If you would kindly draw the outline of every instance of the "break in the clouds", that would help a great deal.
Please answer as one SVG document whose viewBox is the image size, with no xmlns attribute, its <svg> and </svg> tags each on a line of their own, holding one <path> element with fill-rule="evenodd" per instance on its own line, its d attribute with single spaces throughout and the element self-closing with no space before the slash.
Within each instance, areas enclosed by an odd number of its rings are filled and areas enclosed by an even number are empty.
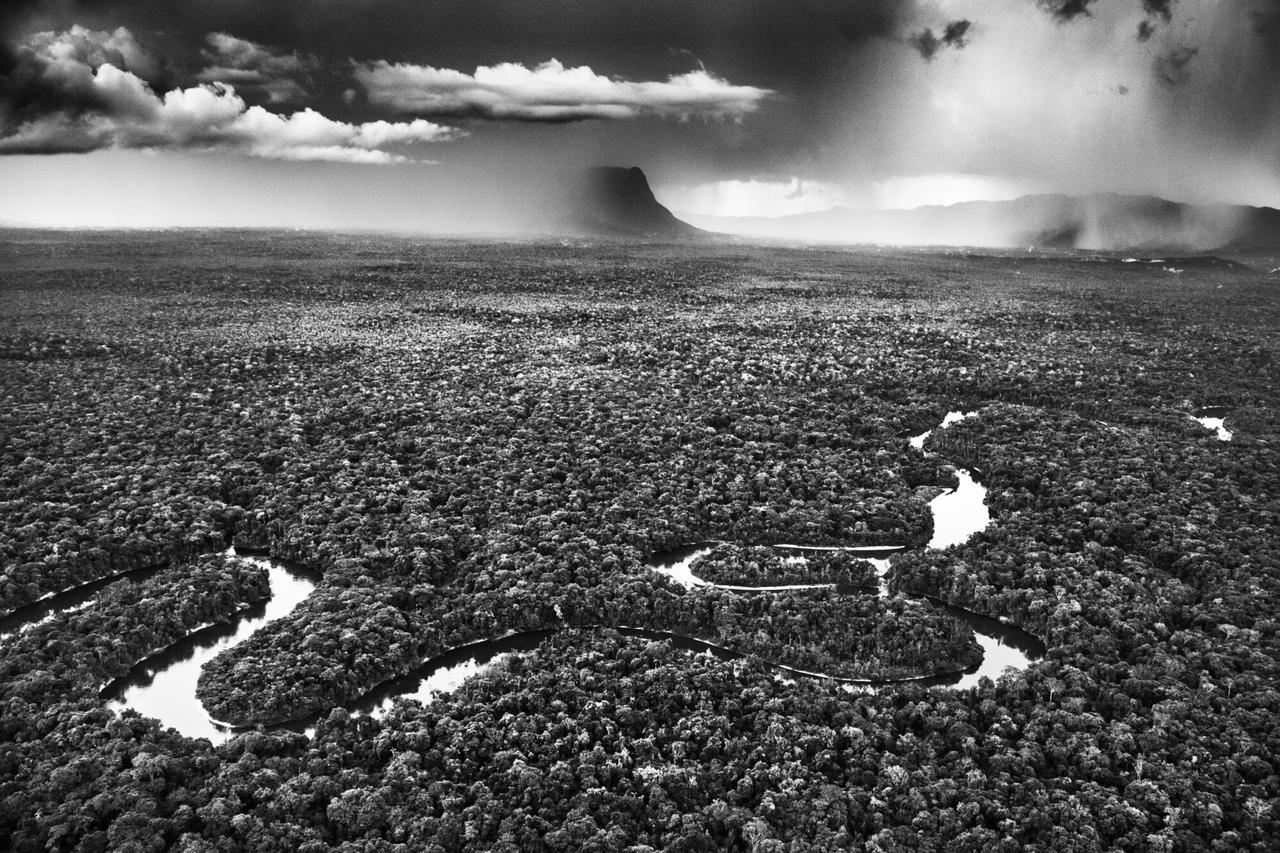
<svg viewBox="0 0 1280 853">
<path fill-rule="evenodd" d="M 548 122 L 561 122 L 593 119 L 624 120 L 643 116 L 716 118 L 739 117 L 758 109 L 761 101 L 772 93 L 767 89 L 730 83 L 703 69 L 670 76 L 664 81 L 633 81 L 602 76 L 588 67 L 567 67 L 554 58 L 530 68 L 515 62 L 479 67 L 471 74 L 445 68 L 381 61 L 356 65 L 355 77 L 366 90 L 370 102 L 402 114 Z"/>
<path fill-rule="evenodd" d="M 207 46 L 201 53 L 208 64 L 196 75 L 200 82 L 232 85 L 239 91 L 257 95 L 274 104 L 293 104 L 302 103 L 312 96 L 309 87 L 312 76 L 321 67 L 318 58 L 295 51 L 285 52 L 223 32 L 216 32 L 206 35 Z"/>
<path fill-rule="evenodd" d="M 371 121 L 358 124 L 333 120 L 309 108 L 285 116 L 248 103 L 229 85 L 218 81 L 157 94 L 140 74 L 154 73 L 157 64 L 128 30 L 96 31 L 77 26 L 61 33 L 40 32 L 19 47 L 13 80 L 14 102 L 0 138 L 0 153 L 64 153 L 116 148 L 217 150 L 275 159 L 381 163 L 403 160 L 405 156 L 385 149 L 389 146 L 438 141 L 457 135 L 454 129 L 420 119 L 408 122 Z"/>
</svg>

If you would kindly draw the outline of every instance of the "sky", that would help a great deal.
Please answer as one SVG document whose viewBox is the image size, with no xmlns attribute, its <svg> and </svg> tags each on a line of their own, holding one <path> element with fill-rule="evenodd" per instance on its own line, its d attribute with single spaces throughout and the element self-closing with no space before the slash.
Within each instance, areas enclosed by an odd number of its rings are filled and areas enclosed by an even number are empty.
<svg viewBox="0 0 1280 853">
<path fill-rule="evenodd" d="M 568 172 L 596 165 L 640 165 L 661 200 L 679 214 L 774 216 L 839 206 L 900 208 L 1046 192 L 1139 192 L 1181 201 L 1280 206 L 1280 0 L 522 0 L 163 0 L 6 0 L 0 21 L 0 223 L 63 226 L 263 226 L 485 233 L 523 227 Z"/>
</svg>

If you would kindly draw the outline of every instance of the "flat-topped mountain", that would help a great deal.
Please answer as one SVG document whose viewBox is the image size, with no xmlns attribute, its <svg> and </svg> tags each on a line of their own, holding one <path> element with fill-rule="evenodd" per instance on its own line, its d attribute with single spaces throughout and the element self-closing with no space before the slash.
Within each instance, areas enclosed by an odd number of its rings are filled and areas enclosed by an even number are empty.
<svg viewBox="0 0 1280 853">
<path fill-rule="evenodd" d="M 677 218 L 655 198 L 643 171 L 637 167 L 598 167 L 587 170 L 581 177 L 579 186 L 569 202 L 571 211 L 566 224 L 574 233 L 621 238 L 669 240 L 686 240 L 710 237 L 708 233 Z"/>
</svg>

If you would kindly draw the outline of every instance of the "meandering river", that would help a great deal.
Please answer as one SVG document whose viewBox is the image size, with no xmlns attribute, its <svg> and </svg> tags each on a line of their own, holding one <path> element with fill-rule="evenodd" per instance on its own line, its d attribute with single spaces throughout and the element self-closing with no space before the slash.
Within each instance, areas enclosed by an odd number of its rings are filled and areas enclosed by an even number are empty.
<svg viewBox="0 0 1280 853">
<path fill-rule="evenodd" d="M 237 556 L 267 567 L 271 593 L 269 599 L 242 612 L 233 623 L 214 625 L 191 634 L 160 652 L 135 665 L 127 675 L 112 682 L 102 692 L 109 708 L 119 711 L 130 707 L 145 715 L 155 717 L 189 737 L 206 737 L 216 743 L 228 739 L 234 732 L 230 726 L 212 720 L 196 697 L 196 684 L 203 666 L 219 654 L 245 640 L 263 626 L 292 612 L 314 590 L 318 575 L 296 566 L 257 556 Z"/>
<path fill-rule="evenodd" d="M 402 695 L 426 702 L 445 691 L 453 690 L 466 680 L 512 654 L 533 649 L 560 629 L 546 629 L 515 634 L 465 646 L 430 659 L 406 676 L 380 685 L 352 706 L 354 711 L 382 714 Z M 972 629 L 984 655 L 980 664 L 970 671 L 896 680 L 875 681 L 835 677 L 850 691 L 882 689 L 907 680 L 929 685 L 949 685 L 962 690 L 977 684 L 982 677 L 996 678 L 1010 669 L 1021 670 L 1045 653 L 1045 644 L 1033 635 L 1002 621 L 933 599 L 926 599 Z M 927 547 L 937 550 L 965 542 L 992 522 L 985 502 L 986 490 L 968 471 L 958 470 L 958 486 L 934 498 L 930 503 L 935 531 Z M 687 587 L 715 587 L 732 591 L 757 593 L 835 587 L 846 594 L 867 594 L 867 589 L 841 587 L 833 584 L 798 584 L 750 586 L 718 584 L 697 577 L 692 567 L 718 543 L 710 542 L 687 546 L 650 558 L 650 568 Z M 878 577 L 877 595 L 889 596 L 886 574 L 893 554 L 906 550 L 904 546 L 828 546 L 785 543 L 771 547 L 793 552 L 844 550 L 858 554 L 876 566 Z M 617 627 L 622 634 L 657 640 L 670 640 L 679 648 L 731 660 L 745 655 L 697 638 L 634 627 Z M 774 664 L 781 676 L 832 678 L 826 675 Z M 937 428 L 945 428 L 967 417 L 963 412 L 950 412 Z M 911 446 L 922 452 L 931 429 L 909 439 Z"/>
<path fill-rule="evenodd" d="M 271 598 L 241 613 L 232 623 L 211 626 L 194 633 L 134 666 L 131 672 L 102 689 L 107 706 L 115 710 L 130 708 L 158 719 L 186 735 L 221 742 L 236 734 L 234 728 L 212 720 L 196 698 L 196 684 L 204 664 L 241 642 L 263 626 L 292 612 L 312 591 L 319 577 L 299 567 L 258 556 L 236 555 L 267 567 Z M 353 704 L 353 710 L 380 715 L 399 697 L 410 696 L 427 701 L 479 674 L 496 661 L 535 648 L 562 628 L 550 628 L 504 636 L 463 646 L 427 660 L 413 672 L 378 686 Z M 971 627 L 983 651 L 983 662 L 970 672 L 935 675 L 906 680 L 965 688 L 985 677 L 995 678 L 1010 669 L 1023 669 L 1046 651 L 1041 640 L 1000 620 L 931 599 L 925 599 Z M 939 549 L 962 543 L 992 523 L 985 502 L 986 490 L 967 470 L 957 470 L 958 485 L 929 502 L 935 529 L 927 548 Z M 771 586 L 717 585 L 696 576 L 693 566 L 718 543 L 702 543 L 650 558 L 650 568 L 687 587 L 713 586 L 737 592 L 765 593 L 836 586 L 831 584 L 795 584 Z M 115 576 L 50 596 L 8 616 L 0 625 L 11 633 L 75 607 L 88 605 L 102 587 L 123 577 L 154 575 L 156 568 Z M 831 546 L 788 543 L 771 546 L 801 560 L 806 551 L 845 550 L 858 554 L 876 566 L 879 596 L 889 596 L 886 574 L 894 555 L 905 550 L 905 546 Z M 745 655 L 700 639 L 632 626 L 610 626 L 627 635 L 656 640 L 670 640 L 678 647 L 731 660 Z M 835 678 L 851 691 L 881 689 L 904 680 L 878 681 Z M 831 677 L 774 663 L 781 677 Z M 930 430 L 908 439 L 911 446 L 923 453 Z M 950 411 L 937 428 L 945 428 L 968 415 Z M 868 594 L 869 589 L 836 587 L 844 594 Z M 313 722 L 301 719 L 286 726 L 302 730 Z"/>
</svg>

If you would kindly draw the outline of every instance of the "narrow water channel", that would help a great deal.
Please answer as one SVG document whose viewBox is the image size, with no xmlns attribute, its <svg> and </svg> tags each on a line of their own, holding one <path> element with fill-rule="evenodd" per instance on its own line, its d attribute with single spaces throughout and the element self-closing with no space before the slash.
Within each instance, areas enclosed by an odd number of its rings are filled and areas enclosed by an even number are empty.
<svg viewBox="0 0 1280 853">
<path fill-rule="evenodd" d="M 292 611 L 314 588 L 313 580 L 296 570 L 272 561 L 263 561 L 269 571 L 272 595 L 268 602 L 245 613 L 236 623 L 202 630 L 140 663 L 127 675 L 102 691 L 112 709 L 131 708 L 158 719 L 189 736 L 221 742 L 236 734 L 232 728 L 211 719 L 194 695 L 202 665 L 243 640 L 265 624 Z M 511 655 L 535 649 L 562 628 L 552 628 L 504 636 L 463 646 L 430 659 L 405 676 L 381 684 L 351 705 L 355 712 L 383 715 L 400 696 L 428 702 Z M 983 651 L 982 663 L 971 672 L 935 675 L 909 680 L 930 685 L 971 686 L 984 676 L 994 679 L 1009 668 L 1023 668 L 1045 651 L 1039 639 L 992 618 L 934 600 L 934 604 L 971 627 Z M 986 489 L 965 470 L 959 470 L 959 485 L 930 502 L 935 532 L 927 547 L 937 549 L 964 542 L 991 523 L 985 503 Z M 694 575 L 693 565 L 719 543 L 711 542 L 688 546 L 650 559 L 650 568 L 689 588 L 712 586 L 733 591 L 766 594 L 773 591 L 830 588 L 833 584 L 795 584 L 771 586 L 716 585 Z M 876 566 L 879 596 L 889 596 L 886 574 L 892 559 L 904 546 L 832 546 L 785 543 L 772 546 L 798 560 L 805 552 L 843 550 L 860 555 Z M 671 641 L 678 648 L 731 660 L 745 655 L 700 639 L 637 627 L 611 626 L 628 636 Z M 846 688 L 855 691 L 875 690 L 901 682 L 837 678 Z M 774 664 L 781 678 L 808 677 L 829 678 L 825 674 Z M 314 719 L 302 719 L 283 725 L 299 731 L 313 731 Z M 963 419 L 967 415 L 951 411 L 938 427 L 944 428 Z M 931 430 L 909 440 L 920 453 Z M 870 590 L 836 587 L 844 594 L 867 594 Z"/>
<path fill-rule="evenodd" d="M 256 556 L 239 557 L 267 567 L 271 594 L 268 600 L 246 610 L 232 623 L 214 625 L 191 634 L 160 652 L 136 664 L 127 675 L 110 683 L 102 692 L 108 708 L 118 711 L 133 709 L 146 716 L 154 717 L 190 737 L 207 737 L 216 744 L 226 740 L 235 734 L 231 727 L 211 719 L 196 697 L 196 685 L 203 665 L 219 654 L 245 640 L 263 626 L 292 612 L 313 590 L 318 576 L 299 567 Z"/>
<path fill-rule="evenodd" d="M 945 674 L 905 680 L 918 681 L 934 685 L 953 685 L 962 688 L 977 684 L 982 677 L 997 678 L 1008 668 L 1024 669 L 1045 653 L 1045 644 L 1033 635 L 997 619 L 927 597 L 910 595 L 914 598 L 923 598 L 970 628 L 983 651 L 983 659 L 977 668 L 965 673 Z M 713 545 L 682 549 L 674 562 L 668 555 L 655 559 L 654 569 L 678 581 L 682 577 L 695 577 L 691 567 L 702 557 L 712 551 Z M 880 582 L 876 593 L 884 598 L 889 595 L 885 577 L 892 557 L 867 558 L 876 567 Z M 840 678 L 835 680 L 874 687 L 888 686 L 904 680 L 900 679 L 878 681 L 874 680 Z M 745 589 L 710 583 L 700 578 L 693 586 L 710 586 L 725 589 Z M 791 668 L 779 666 L 782 670 L 798 674 L 825 677 L 822 673 L 799 672 Z M 763 592 L 782 587 L 747 587 L 748 590 Z M 846 594 L 865 594 L 865 590 L 840 588 Z M 815 585 L 826 588 L 832 584 Z M 864 549 L 850 548 L 854 552 Z"/>
<path fill-rule="evenodd" d="M 557 629 L 543 629 L 471 644 L 432 658 L 401 679 L 384 683 L 357 702 L 354 710 L 377 714 L 385 713 L 397 697 L 410 696 L 426 702 L 513 653 L 532 649 L 555 633 Z M 934 675 L 906 680 L 932 686 L 952 686 L 962 689 L 976 685 L 984 676 L 994 680 L 1009 669 L 1022 670 L 1045 653 L 1045 644 L 1035 636 L 995 618 L 926 598 L 929 602 L 970 627 L 984 653 L 981 663 L 969 672 Z M 935 533 L 926 547 L 936 550 L 965 542 L 992 522 L 985 501 L 987 491 L 967 470 L 959 469 L 957 487 L 937 497 L 930 503 Z M 767 586 L 720 585 L 698 577 L 693 570 L 695 563 L 720 543 L 705 541 L 651 557 L 650 568 L 689 588 L 712 587 L 733 591 L 760 593 L 834 587 L 844 594 L 866 594 L 867 590 L 827 584 L 798 584 Z M 905 550 L 905 546 L 834 546 L 785 543 L 771 546 L 783 552 L 829 551 L 838 550 L 856 553 L 876 566 L 879 597 L 889 596 L 886 574 L 894 554 Z M 695 638 L 646 629 L 614 626 L 624 635 L 670 640 L 676 647 L 725 659 L 743 658 L 743 654 Z M 880 681 L 833 678 L 854 692 L 888 688 L 905 680 Z M 774 664 L 782 678 L 831 676 Z M 937 428 L 946 428 L 973 413 L 949 412 Z M 924 443 L 933 429 L 908 439 L 911 446 L 924 453 Z"/>
<path fill-rule="evenodd" d="M 265 624 L 289 614 L 311 593 L 320 577 L 301 568 L 261 557 L 240 555 L 267 568 L 271 593 L 269 600 L 244 611 L 234 622 L 201 629 L 140 663 L 100 692 L 108 707 L 118 711 L 129 708 L 158 719 L 186 735 L 221 742 L 235 735 L 235 729 L 211 719 L 196 698 L 196 686 L 203 664 L 246 639 Z M 355 703 L 353 710 L 383 714 L 399 696 L 429 701 L 513 654 L 533 650 L 562 628 L 550 628 L 491 639 L 454 649 L 428 660 L 406 676 L 381 684 Z M 983 661 L 972 671 L 909 680 L 932 685 L 974 686 L 982 677 L 996 678 L 1010 669 L 1022 669 L 1043 655 L 1046 647 L 1038 638 L 1000 620 L 925 597 L 929 602 L 971 627 L 983 652 Z M 968 470 L 957 470 L 958 485 L 929 502 L 935 530 L 926 548 L 941 549 L 965 542 L 992 523 L 985 501 L 986 490 Z M 62 612 L 90 605 L 101 588 L 126 578 L 142 579 L 161 571 L 159 567 L 129 571 L 45 597 L 0 619 L 0 640 Z M 650 568 L 687 587 L 714 587 L 739 592 L 763 593 L 833 587 L 843 594 L 866 594 L 872 590 L 831 584 L 795 584 L 771 586 L 717 585 L 696 576 L 692 566 L 718 543 L 695 544 L 650 558 Z M 878 596 L 889 596 L 886 575 L 894 555 L 907 549 L 903 546 L 837 546 L 784 543 L 770 546 L 798 561 L 806 552 L 840 550 L 856 553 L 876 566 Z M 695 638 L 637 627 L 597 626 L 614 628 L 625 635 L 672 642 L 676 647 L 725 659 L 740 659 L 745 655 Z M 1222 425 L 1226 410 L 1201 409 L 1195 419 L 1216 430 L 1221 441 L 1232 437 Z M 903 680 L 877 682 L 838 678 L 850 691 L 879 690 Z M 829 676 L 774 664 L 781 678 Z M 922 453 L 931 429 L 909 438 L 909 445 Z M 949 412 L 937 428 L 946 428 L 973 413 Z M 313 726 L 314 720 L 298 720 L 281 726 L 301 731 Z"/>
<path fill-rule="evenodd" d="M 708 542 L 684 547 L 652 557 L 649 564 L 653 570 L 670 578 L 685 587 L 708 587 L 739 592 L 767 592 L 838 588 L 838 583 L 824 583 L 771 585 L 737 585 L 714 583 L 698 577 L 692 571 L 692 564 L 713 550 L 720 542 Z M 804 551 L 846 551 L 859 554 L 874 564 L 889 554 L 902 550 L 903 546 L 862 546 L 854 547 L 832 546 L 811 546 L 788 544 L 770 546 L 778 550 L 797 550 L 801 556 L 787 559 L 802 559 Z"/>
<path fill-rule="evenodd" d="M 145 580 L 158 574 L 165 566 L 153 566 L 135 569 L 115 574 L 62 591 L 48 594 L 31 603 L 18 608 L 0 619 L 0 640 L 6 639 L 47 621 L 61 613 L 74 611 L 90 605 L 104 588 L 126 579 L 138 581 Z"/>
</svg>

